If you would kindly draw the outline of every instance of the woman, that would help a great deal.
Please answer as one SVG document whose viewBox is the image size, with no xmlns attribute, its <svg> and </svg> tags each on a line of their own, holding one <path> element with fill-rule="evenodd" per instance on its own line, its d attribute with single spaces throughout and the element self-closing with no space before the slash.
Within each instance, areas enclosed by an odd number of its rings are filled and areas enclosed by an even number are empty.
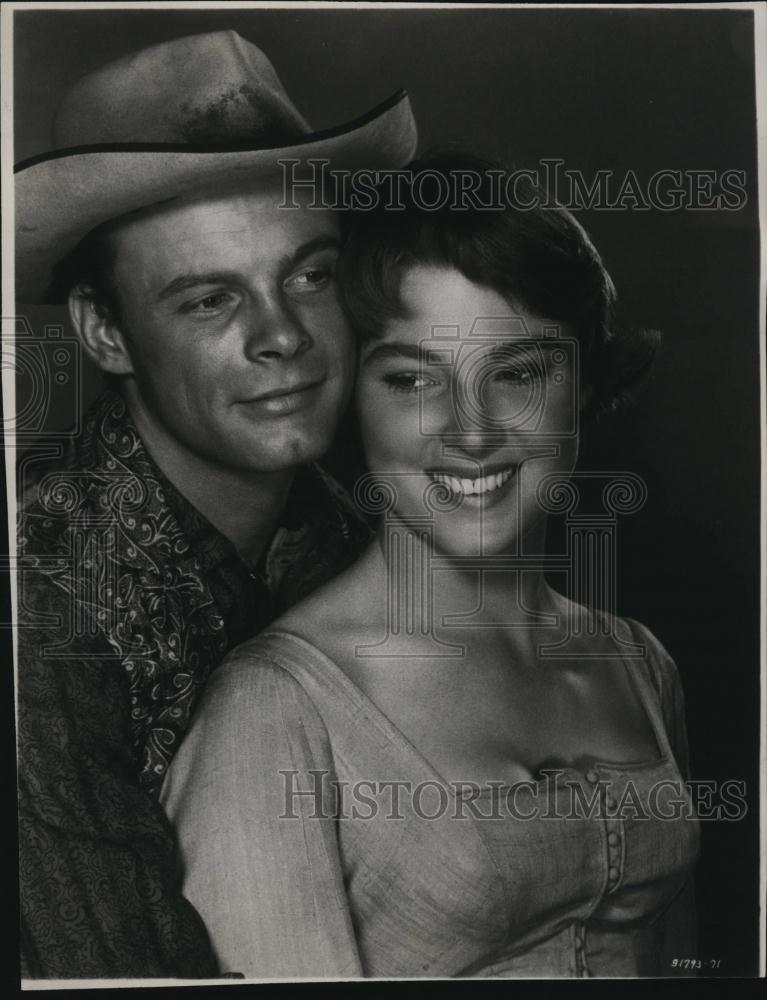
<svg viewBox="0 0 767 1000">
<path fill-rule="evenodd" d="M 545 568 L 594 581 L 575 544 L 568 560 L 547 564 L 544 545 L 548 513 L 556 508 L 576 461 L 580 421 L 610 406 L 646 367 L 653 350 L 652 338 L 619 338 L 608 327 L 614 291 L 598 255 L 576 221 L 561 208 L 424 209 L 427 184 L 473 170 L 478 202 L 505 173 L 497 164 L 450 155 L 414 165 L 414 184 L 403 211 L 364 213 L 351 227 L 338 273 L 361 341 L 355 405 L 371 479 L 358 488 L 359 499 L 383 511 L 377 539 L 354 566 L 233 654 L 211 680 L 204 705 L 172 768 L 162 796 L 179 833 L 185 868 L 185 891 L 208 926 L 223 972 L 255 977 L 632 976 L 673 974 L 673 960 L 692 955 L 691 875 L 699 834 L 683 784 L 687 761 L 682 696 L 674 663 L 648 629 L 567 598 L 546 583 Z"/>
</svg>

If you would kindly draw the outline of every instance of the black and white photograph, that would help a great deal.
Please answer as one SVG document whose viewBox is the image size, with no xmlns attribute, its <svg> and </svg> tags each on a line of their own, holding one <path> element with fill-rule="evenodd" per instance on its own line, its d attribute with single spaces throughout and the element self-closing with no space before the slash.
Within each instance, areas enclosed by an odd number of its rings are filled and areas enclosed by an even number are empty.
<svg viewBox="0 0 767 1000">
<path fill-rule="evenodd" d="M 22 990 L 167 985 L 258 989 L 280 982 L 610 979 L 748 979 L 765 977 L 765 577 L 767 9 L 763 3 L 628 5 L 389 3 L 13 3 L 2 5 L 2 386 L 9 599 L 3 607 L 9 737 L 9 815 L 18 834 L 16 983 Z"/>
</svg>

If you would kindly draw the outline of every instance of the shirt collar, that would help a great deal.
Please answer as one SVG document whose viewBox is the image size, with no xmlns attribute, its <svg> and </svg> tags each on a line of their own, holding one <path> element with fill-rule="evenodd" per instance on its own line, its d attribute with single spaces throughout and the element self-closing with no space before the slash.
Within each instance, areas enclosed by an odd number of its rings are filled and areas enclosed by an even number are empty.
<svg viewBox="0 0 767 1000">
<path fill-rule="evenodd" d="M 304 465 L 297 470 L 285 507 L 272 540 L 255 566 L 248 563 L 229 540 L 180 492 L 158 467 L 144 446 L 123 398 L 112 390 L 107 390 L 94 404 L 87 425 L 93 430 L 90 439 L 95 464 L 109 464 L 116 449 L 124 467 L 138 476 L 160 503 L 164 502 L 176 520 L 205 574 L 211 573 L 226 563 L 238 562 L 255 578 L 273 590 L 278 589 L 296 563 L 305 563 L 313 548 L 322 551 L 325 560 L 338 559 L 342 551 L 348 553 L 353 547 L 359 549 L 370 533 L 340 486 L 316 464 Z"/>
</svg>

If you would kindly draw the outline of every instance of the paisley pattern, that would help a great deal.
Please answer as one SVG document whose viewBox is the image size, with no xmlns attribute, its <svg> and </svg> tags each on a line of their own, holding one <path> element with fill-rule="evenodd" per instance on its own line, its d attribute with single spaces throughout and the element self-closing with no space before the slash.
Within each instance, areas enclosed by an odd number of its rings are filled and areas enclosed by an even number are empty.
<svg viewBox="0 0 767 1000">
<path fill-rule="evenodd" d="M 231 543 L 180 495 L 149 458 L 120 397 L 108 391 L 91 407 L 81 434 L 54 467 L 43 467 L 25 487 L 19 515 L 19 748 L 20 866 L 24 974 L 33 977 L 215 975 L 215 962 L 200 918 L 179 892 L 173 833 L 156 798 L 164 774 L 185 733 L 208 676 L 229 650 L 257 632 L 280 612 L 350 563 L 370 537 L 341 488 L 316 466 L 298 473 L 280 528 L 259 566 L 248 566 Z"/>
</svg>

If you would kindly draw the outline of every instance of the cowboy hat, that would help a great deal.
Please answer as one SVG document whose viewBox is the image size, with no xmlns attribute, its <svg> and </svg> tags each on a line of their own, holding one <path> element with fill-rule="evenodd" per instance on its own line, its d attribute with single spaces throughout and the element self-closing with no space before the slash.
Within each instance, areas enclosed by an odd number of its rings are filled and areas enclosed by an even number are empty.
<svg viewBox="0 0 767 1000">
<path fill-rule="evenodd" d="M 404 165 L 415 154 L 416 128 L 407 94 L 401 90 L 360 118 L 334 128 L 314 133 L 292 103 L 264 52 L 232 30 L 182 37 L 133 53 L 84 77 L 65 95 L 55 117 L 53 150 L 17 164 L 15 182 L 16 298 L 30 303 L 42 300 L 53 268 L 93 228 L 111 219 L 171 199 L 261 176 L 279 175 L 279 160 L 325 159 L 335 168 L 389 169 Z"/>
</svg>

